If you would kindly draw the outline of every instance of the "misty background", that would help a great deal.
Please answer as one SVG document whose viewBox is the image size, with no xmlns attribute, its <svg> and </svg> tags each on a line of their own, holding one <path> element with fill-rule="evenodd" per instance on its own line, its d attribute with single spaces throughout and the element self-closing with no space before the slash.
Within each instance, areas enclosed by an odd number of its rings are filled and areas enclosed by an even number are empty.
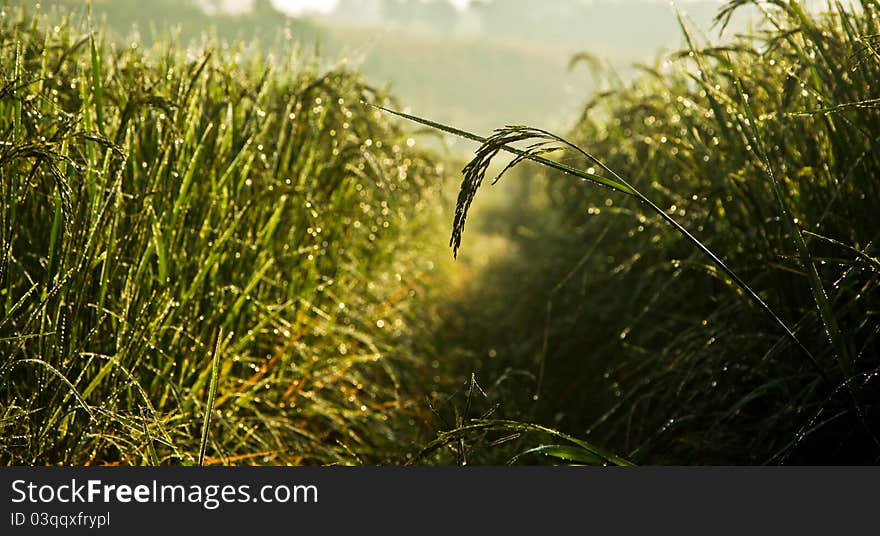
<svg viewBox="0 0 880 536">
<path fill-rule="evenodd" d="M 721 4 L 715 1 L 669 2 L 639 0 L 277 0 L 92 0 L 92 18 L 104 23 L 116 40 L 136 38 L 148 42 L 166 37 L 169 31 L 184 43 L 197 43 L 207 35 L 258 43 L 264 53 L 286 44 L 300 43 L 303 54 L 317 54 L 327 67 L 342 62 L 361 71 L 372 85 L 389 90 L 402 109 L 484 135 L 504 124 L 523 124 L 563 131 L 576 121 L 585 103 L 598 91 L 631 80 L 637 65 L 660 66 L 669 52 L 685 46 L 675 10 L 679 10 L 697 33 L 717 42 L 720 30 L 711 23 Z M 34 6 L 46 11 L 59 7 L 85 15 L 87 3 L 83 0 L 44 0 Z M 727 35 L 749 24 L 742 16 L 726 31 Z M 457 141 L 449 139 L 445 142 L 452 147 Z"/>
</svg>

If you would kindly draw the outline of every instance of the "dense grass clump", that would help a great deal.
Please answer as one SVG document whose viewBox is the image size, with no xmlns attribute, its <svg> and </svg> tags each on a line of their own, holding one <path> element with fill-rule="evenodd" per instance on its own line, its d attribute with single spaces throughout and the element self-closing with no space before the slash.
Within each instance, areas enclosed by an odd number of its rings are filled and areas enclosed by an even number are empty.
<svg viewBox="0 0 880 536">
<path fill-rule="evenodd" d="M 136 42 L 117 46 L 69 21 L 45 21 L 5 11 L 0 24 L 0 407 L 0 462 L 22 464 L 173 463 L 340 463 L 386 461 L 399 454 L 408 427 L 393 425 L 408 402 L 398 391 L 395 342 L 407 328 L 408 305 L 429 272 L 416 243 L 434 214 L 423 198 L 438 180 L 438 168 L 412 149 L 404 133 L 358 102 L 383 100 L 355 74 L 342 68 L 323 70 L 295 55 L 269 63 L 239 44 L 189 49 L 171 43 L 146 50 Z"/>
<path fill-rule="evenodd" d="M 526 152 L 539 158 L 559 145 L 563 164 L 579 168 L 574 176 L 608 185 L 617 191 L 597 189 L 568 174 L 548 170 L 540 187 L 533 181 L 507 210 L 490 216 L 485 226 L 513 237 L 512 254 L 474 287 L 476 306 L 460 303 L 449 317 L 449 333 L 459 333 L 463 317 L 473 331 L 469 361 L 486 390 L 496 416 L 549 424 L 576 436 L 587 436 L 640 463 L 876 463 L 880 458 L 880 391 L 878 387 L 880 276 L 877 248 L 880 226 L 880 68 L 878 6 L 874 1 L 821 14 L 808 14 L 797 2 L 761 3 L 763 30 L 729 39 L 724 46 L 704 45 L 682 25 L 688 47 L 629 85 L 617 86 L 593 99 L 566 140 L 532 129 L 510 127 L 487 139 L 465 173 L 461 202 L 465 213 L 483 176 L 474 173 L 508 143 L 531 140 Z M 721 23 L 744 2 L 733 2 L 720 11 Z M 686 241 L 673 219 L 697 239 Z M 465 220 L 458 211 L 454 243 Z"/>
</svg>

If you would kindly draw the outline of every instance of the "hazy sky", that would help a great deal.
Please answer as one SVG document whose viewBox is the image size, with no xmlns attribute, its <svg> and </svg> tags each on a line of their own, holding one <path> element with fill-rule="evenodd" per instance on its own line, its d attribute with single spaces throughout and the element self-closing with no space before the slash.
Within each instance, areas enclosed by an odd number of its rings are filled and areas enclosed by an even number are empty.
<svg viewBox="0 0 880 536">
<path fill-rule="evenodd" d="M 294 15 L 298 15 L 304 12 L 320 12 L 325 13 L 330 11 L 337 5 L 337 0 L 271 0 L 276 8 L 289 14 Z M 253 0 L 223 0 L 224 7 L 228 10 L 233 12 L 246 11 L 253 4 Z M 458 8 L 464 8 L 471 0 L 448 0 Z"/>
<path fill-rule="evenodd" d="M 337 0 L 272 0 L 274 5 L 280 10 L 293 14 L 298 14 L 304 11 L 319 12 L 327 12 L 332 10 L 336 6 Z"/>
</svg>

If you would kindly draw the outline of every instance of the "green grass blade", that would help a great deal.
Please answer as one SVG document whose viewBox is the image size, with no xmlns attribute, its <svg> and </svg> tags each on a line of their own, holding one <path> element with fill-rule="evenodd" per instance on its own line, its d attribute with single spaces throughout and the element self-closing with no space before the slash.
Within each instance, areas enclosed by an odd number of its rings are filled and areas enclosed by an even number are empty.
<svg viewBox="0 0 880 536">
<path fill-rule="evenodd" d="M 106 137 L 104 118 L 103 87 L 102 76 L 102 60 L 100 54 L 99 48 L 96 43 L 94 33 L 89 36 L 91 67 L 91 80 L 93 92 L 97 127 L 102 136 Z"/>
<path fill-rule="evenodd" d="M 211 421 L 219 376 L 219 367 L 220 347 L 222 339 L 222 328 L 219 328 L 217 334 L 211 356 L 211 373 L 208 393 L 208 397 L 205 408 L 204 415 L 198 460 L 198 465 L 201 466 L 204 464 L 209 436 L 209 429 Z"/>
<path fill-rule="evenodd" d="M 590 451 L 577 446 L 565 445 L 545 445 L 530 449 L 516 456 L 511 462 L 512 463 L 521 458 L 533 454 L 537 454 L 552 457 L 564 461 L 584 464 L 589 465 L 602 465 L 606 462 L 601 458 Z"/>
</svg>

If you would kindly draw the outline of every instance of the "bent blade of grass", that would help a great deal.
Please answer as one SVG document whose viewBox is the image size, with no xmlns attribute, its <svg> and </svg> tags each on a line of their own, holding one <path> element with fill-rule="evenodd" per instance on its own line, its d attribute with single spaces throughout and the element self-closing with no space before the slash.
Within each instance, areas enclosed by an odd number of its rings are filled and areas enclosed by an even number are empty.
<svg viewBox="0 0 880 536">
<path fill-rule="evenodd" d="M 567 446 L 562 450 L 550 450 L 560 455 L 564 453 L 573 454 L 572 447 L 585 451 L 578 455 L 582 460 L 592 455 L 598 463 L 620 466 L 633 466 L 634 464 L 628 460 L 607 451 L 587 441 L 569 435 L 554 429 L 531 423 L 508 420 L 492 420 L 476 419 L 469 424 L 441 433 L 439 437 L 427 445 L 416 458 L 420 458 L 450 443 L 458 440 L 471 433 L 485 431 L 498 431 L 508 433 L 542 433 L 572 443 L 575 447 Z"/>
<path fill-rule="evenodd" d="M 466 131 L 413 115 L 403 113 L 361 101 L 366 105 L 386 112 L 481 144 L 474 159 L 463 169 L 464 176 L 458 200 L 453 228 L 453 235 L 450 243 L 455 255 L 460 244 L 460 240 L 469 207 L 492 159 L 501 151 L 509 152 L 517 157 L 502 173 L 525 160 L 530 160 L 549 167 L 636 197 L 662 218 L 706 256 L 737 285 L 784 333 L 804 354 L 821 378 L 830 385 L 830 380 L 818 361 L 788 326 L 752 288 L 742 279 L 719 257 L 670 215 L 597 158 L 581 148 L 559 136 L 540 129 L 518 126 L 499 129 L 490 138 L 484 138 Z M 532 133 L 531 137 L 561 143 L 575 150 L 604 169 L 612 178 L 605 177 L 567 166 L 533 153 L 544 150 L 542 143 L 534 144 L 525 150 L 509 146 L 509 142 L 524 141 L 531 138 L 526 133 Z"/>
<path fill-rule="evenodd" d="M 864 252 L 871 246 L 871 242 L 867 245 L 864 251 L 843 243 L 838 240 L 822 235 L 805 230 L 804 229 L 803 233 L 821 240 L 851 252 L 858 258 L 866 262 L 875 272 L 880 272 L 880 259 L 868 255 Z"/>
<path fill-rule="evenodd" d="M 71 394 L 76 399 L 78 403 L 86 412 L 93 421 L 95 417 L 92 409 L 79 393 L 73 383 L 57 369 L 47 362 L 42 359 L 34 358 L 24 358 L 16 362 L 20 364 L 34 364 L 43 367 L 63 382 L 70 389 L 68 393 L 65 397 L 63 403 L 58 407 L 53 415 L 51 423 L 55 421 L 63 407 L 64 403 Z M 46 428 L 49 429 L 48 425 Z"/>
<path fill-rule="evenodd" d="M 510 460 L 511 465 L 521 458 L 531 454 L 538 454 L 555 458 L 565 461 L 590 465 L 603 465 L 605 462 L 588 450 L 576 446 L 564 445 L 545 445 L 533 448 L 519 454 Z"/>
</svg>

